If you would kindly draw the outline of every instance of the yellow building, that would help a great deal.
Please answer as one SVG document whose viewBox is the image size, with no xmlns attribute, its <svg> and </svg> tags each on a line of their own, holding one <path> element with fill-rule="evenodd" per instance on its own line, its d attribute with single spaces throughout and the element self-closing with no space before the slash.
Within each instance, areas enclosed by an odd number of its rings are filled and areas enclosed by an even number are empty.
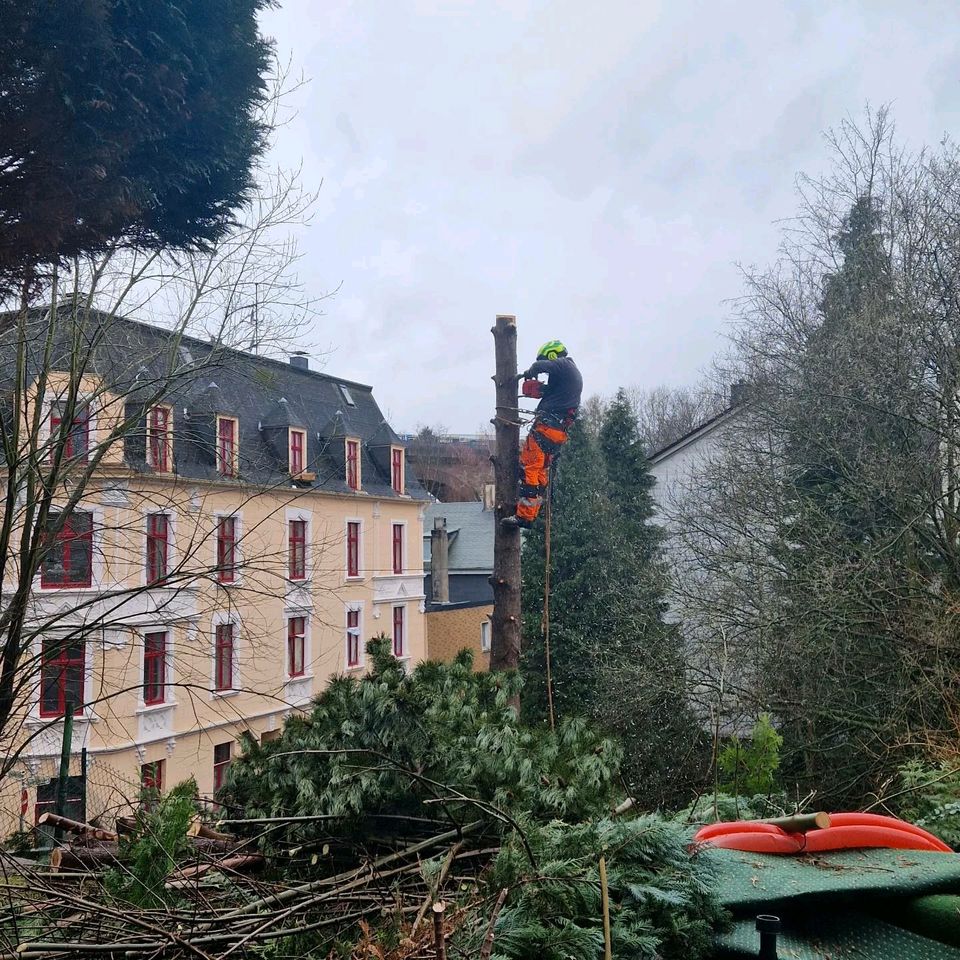
<svg viewBox="0 0 960 960">
<path fill-rule="evenodd" d="M 425 657 L 422 534 L 425 494 L 405 468 L 403 447 L 383 417 L 369 387 L 311 371 L 300 355 L 288 363 L 226 349 L 128 320 L 100 317 L 100 339 L 82 373 L 66 371 L 78 348 L 64 348 L 47 373 L 32 363 L 19 421 L 25 437 L 35 421 L 32 456 L 39 472 L 55 472 L 46 520 L 39 513 L 44 498 L 18 496 L 16 538 L 6 558 L 3 604 L 9 610 L 18 582 L 30 585 L 16 714 L 4 729 L 3 753 L 17 756 L 0 789 L 9 829 L 52 807 L 66 710 L 74 715 L 68 812 L 106 819 L 137 801 L 142 785 L 165 788 L 193 775 L 202 797 L 212 798 L 238 752 L 242 733 L 266 741 L 292 711 L 304 709 L 334 674 L 364 671 L 365 640 L 387 634 L 397 656 L 411 663 Z M 42 533 L 38 570 L 24 578 L 18 547 L 25 531 Z"/>
</svg>

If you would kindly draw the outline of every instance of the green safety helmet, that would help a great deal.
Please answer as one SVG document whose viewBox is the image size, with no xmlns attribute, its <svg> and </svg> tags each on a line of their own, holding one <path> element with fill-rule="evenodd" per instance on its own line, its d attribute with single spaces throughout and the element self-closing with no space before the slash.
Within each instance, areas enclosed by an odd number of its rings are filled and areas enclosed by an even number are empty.
<svg viewBox="0 0 960 960">
<path fill-rule="evenodd" d="M 542 345 L 538 351 L 537 355 L 537 359 L 555 360 L 559 358 L 567 355 L 567 350 L 561 341 L 557 340 L 551 340 Z"/>
</svg>

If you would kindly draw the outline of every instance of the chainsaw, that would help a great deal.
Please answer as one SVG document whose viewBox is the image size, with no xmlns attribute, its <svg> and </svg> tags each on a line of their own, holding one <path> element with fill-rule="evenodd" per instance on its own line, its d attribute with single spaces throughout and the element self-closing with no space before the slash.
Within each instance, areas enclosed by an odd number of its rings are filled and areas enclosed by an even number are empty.
<svg viewBox="0 0 960 960">
<path fill-rule="evenodd" d="M 524 379 L 521 388 L 522 397 L 540 399 L 543 395 L 543 385 L 538 379 Z"/>
</svg>

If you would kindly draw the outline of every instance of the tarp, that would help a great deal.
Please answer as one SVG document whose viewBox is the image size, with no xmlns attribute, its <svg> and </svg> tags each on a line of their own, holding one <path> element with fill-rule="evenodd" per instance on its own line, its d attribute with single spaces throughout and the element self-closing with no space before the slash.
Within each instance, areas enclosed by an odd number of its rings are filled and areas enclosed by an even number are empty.
<svg viewBox="0 0 960 960">
<path fill-rule="evenodd" d="M 783 930 L 777 941 L 781 960 L 956 960 L 960 960 L 960 900 L 948 895 L 960 895 L 960 855 L 884 849 L 828 852 L 814 855 L 784 856 L 751 853 L 707 847 L 695 852 L 717 877 L 720 900 L 734 916 L 734 927 L 717 938 L 717 959 L 756 957 L 760 945 L 754 919 L 760 913 L 780 916 Z"/>
</svg>

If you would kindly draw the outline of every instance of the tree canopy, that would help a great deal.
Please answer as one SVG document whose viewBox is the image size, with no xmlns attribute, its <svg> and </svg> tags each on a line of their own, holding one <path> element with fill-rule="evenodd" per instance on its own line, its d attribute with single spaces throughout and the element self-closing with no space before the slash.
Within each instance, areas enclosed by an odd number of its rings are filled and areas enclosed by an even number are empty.
<svg viewBox="0 0 960 960">
<path fill-rule="evenodd" d="M 583 423 L 576 423 L 555 467 L 551 494 L 551 660 L 556 713 L 562 718 L 583 714 L 621 738 L 625 750 L 624 773 L 632 794 L 654 806 L 683 788 L 683 767 L 696 739 L 684 702 L 684 664 L 676 628 L 665 621 L 665 578 L 660 556 L 662 532 L 654 522 L 653 484 L 634 415 L 624 390 L 604 410 L 596 438 Z M 523 556 L 524 646 L 527 678 L 522 707 L 531 716 L 546 716 L 545 649 L 542 626 L 546 549 L 545 523 L 534 526 L 525 540 Z"/>
<path fill-rule="evenodd" d="M 264 147 L 266 127 L 259 114 L 267 98 L 266 74 L 271 58 L 271 44 L 259 34 L 256 17 L 272 0 L 96 0 L 4 0 L 0 60 L 0 290 L 14 288 L 40 264 L 102 250 L 120 241 L 143 247 L 186 247 L 214 242 L 227 230 L 234 212 L 250 195 L 255 164 Z"/>
</svg>

